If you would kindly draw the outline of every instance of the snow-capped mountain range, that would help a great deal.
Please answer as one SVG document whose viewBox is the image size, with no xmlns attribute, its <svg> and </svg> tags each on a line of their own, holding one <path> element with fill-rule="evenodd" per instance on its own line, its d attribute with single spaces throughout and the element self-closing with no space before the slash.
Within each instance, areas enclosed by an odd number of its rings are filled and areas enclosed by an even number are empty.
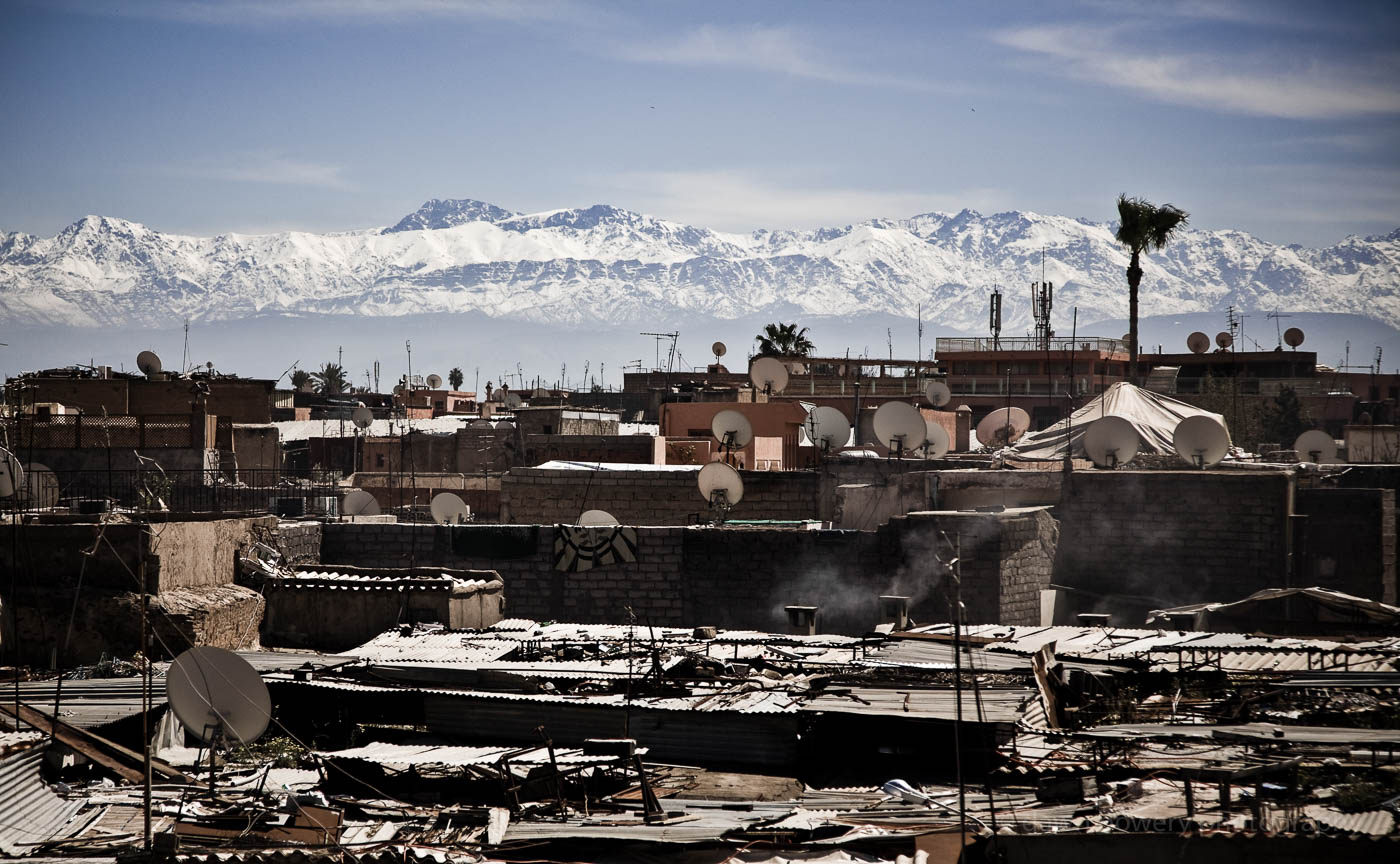
<svg viewBox="0 0 1400 864">
<path fill-rule="evenodd" d="M 986 215 L 968 210 L 810 230 L 761 230 L 748 234 L 718 232 L 607 206 L 524 214 L 474 200 L 431 200 L 390 227 L 335 233 L 226 234 L 208 238 L 166 234 L 118 218 L 87 216 L 50 238 L 0 231 L 0 319 L 14 324 L 81 326 L 168 326 L 181 320 L 219 321 L 259 314 L 346 314 L 372 316 L 468 312 L 561 325 L 677 321 L 693 315 L 732 319 L 756 314 L 830 316 L 882 313 L 913 318 L 920 303 L 926 320 L 951 329 L 980 332 L 985 326 L 987 293 L 995 283 L 1003 287 L 1007 330 L 1024 327 L 1030 319 L 1028 283 L 1044 276 L 1056 285 L 1056 320 L 1077 306 L 1081 321 L 1126 315 L 1125 255 L 1109 223 L 1015 211 Z M 1190 231 L 1144 261 L 1142 315 L 1179 314 L 1245 308 L 1359 313 L 1392 325 L 1400 324 L 1400 233 L 1346 240 L 1321 250 L 1271 244 L 1242 231 Z"/>
</svg>

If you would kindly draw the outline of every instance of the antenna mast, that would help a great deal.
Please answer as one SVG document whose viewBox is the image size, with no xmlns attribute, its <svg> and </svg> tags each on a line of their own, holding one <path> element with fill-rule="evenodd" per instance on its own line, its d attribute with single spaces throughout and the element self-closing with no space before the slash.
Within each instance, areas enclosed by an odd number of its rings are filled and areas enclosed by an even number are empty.
<svg viewBox="0 0 1400 864">
<path fill-rule="evenodd" d="M 994 284 L 993 291 L 990 297 L 990 305 L 989 328 L 992 336 L 993 350 L 999 350 L 999 339 L 1002 328 L 1002 296 L 998 287 Z"/>
</svg>

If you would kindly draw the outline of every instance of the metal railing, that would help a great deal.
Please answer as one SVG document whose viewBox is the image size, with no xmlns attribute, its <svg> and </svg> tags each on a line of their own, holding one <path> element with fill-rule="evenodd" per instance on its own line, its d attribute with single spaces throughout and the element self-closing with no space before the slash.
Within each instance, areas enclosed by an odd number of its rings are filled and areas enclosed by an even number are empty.
<svg viewBox="0 0 1400 864">
<path fill-rule="evenodd" d="M 41 449 L 121 448 L 128 449 L 168 449 L 173 448 L 232 449 L 232 423 L 230 418 L 193 414 L 129 415 L 90 415 L 68 414 L 40 416 L 26 414 L 4 420 L 9 441 L 16 447 Z"/>
<path fill-rule="evenodd" d="M 1086 352 L 1127 353 L 1127 343 L 1120 339 L 1054 337 L 1046 341 L 1033 337 L 1003 337 L 994 341 L 991 337 L 945 337 L 935 339 L 936 354 L 969 352 L 1017 351 Z"/>
<path fill-rule="evenodd" d="M 239 469 L 237 482 L 220 469 L 161 471 L 153 468 L 120 470 L 93 469 L 57 471 L 25 481 L 20 506 L 30 509 L 68 508 L 76 512 L 102 512 L 113 509 L 132 509 L 154 512 L 187 513 L 316 513 L 333 512 L 341 490 L 331 478 L 297 476 L 277 470 Z"/>
</svg>

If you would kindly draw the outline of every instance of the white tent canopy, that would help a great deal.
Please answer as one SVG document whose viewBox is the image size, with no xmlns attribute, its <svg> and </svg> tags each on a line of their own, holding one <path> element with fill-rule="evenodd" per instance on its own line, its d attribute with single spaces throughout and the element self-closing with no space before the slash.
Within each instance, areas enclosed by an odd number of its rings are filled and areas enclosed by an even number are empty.
<svg viewBox="0 0 1400 864">
<path fill-rule="evenodd" d="M 1228 428 L 1222 416 L 1171 398 L 1121 382 L 1112 385 L 1101 395 L 1073 413 L 1069 418 L 1041 431 L 1028 434 L 1001 453 L 1007 457 L 1029 460 L 1063 460 L 1068 449 L 1075 458 L 1088 458 L 1084 447 L 1083 438 L 1089 424 L 1103 416 L 1114 415 L 1122 417 L 1131 423 L 1141 439 L 1140 453 L 1174 454 L 1173 433 L 1178 423 L 1188 417 L 1205 414 Z"/>
</svg>

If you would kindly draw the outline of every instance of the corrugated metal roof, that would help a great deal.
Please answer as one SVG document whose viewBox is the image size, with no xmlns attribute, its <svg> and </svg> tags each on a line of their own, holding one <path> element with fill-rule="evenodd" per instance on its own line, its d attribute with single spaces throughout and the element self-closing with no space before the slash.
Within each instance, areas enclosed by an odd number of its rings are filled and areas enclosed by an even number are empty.
<svg viewBox="0 0 1400 864">
<path fill-rule="evenodd" d="M 139 677 L 120 678 L 71 679 L 62 681 L 58 718 L 73 726 L 91 730 L 138 714 L 142 711 L 143 678 Z M 18 687 L 20 700 L 48 714 L 53 714 L 55 696 L 59 690 L 57 678 L 48 680 L 23 682 Z M 164 679 L 153 680 L 151 697 L 153 707 L 163 706 L 166 700 Z M 7 695 L 13 695 L 13 684 L 4 688 Z"/>
<path fill-rule="evenodd" d="M 701 466 L 695 465 L 686 465 L 634 463 L 587 462 L 567 460 L 552 460 L 533 467 L 538 470 L 567 471 L 650 472 L 698 472 Z"/>
<path fill-rule="evenodd" d="M 957 695 L 953 689 L 910 688 L 847 687 L 843 686 L 820 693 L 802 706 L 803 712 L 830 712 L 896 716 L 914 719 L 954 720 L 956 713 Z M 987 722 L 1015 723 L 1024 705 L 1035 696 L 1035 690 L 1019 689 L 984 689 L 980 690 L 981 716 Z M 962 717 L 965 722 L 979 722 L 978 697 L 971 691 L 963 691 L 962 695 Z"/>
<path fill-rule="evenodd" d="M 634 841 L 677 844 L 711 842 L 723 838 L 726 834 L 787 816 L 794 810 L 793 804 L 784 802 L 745 802 L 740 810 L 732 803 L 686 800 L 667 803 L 668 810 L 681 809 L 692 819 L 678 824 L 666 825 L 647 825 L 638 814 L 632 819 L 614 814 L 601 814 L 593 817 L 572 819 L 563 822 L 551 820 L 512 820 L 505 836 L 505 841 L 585 839 L 622 839 Z"/>
<path fill-rule="evenodd" d="M 1387 810 L 1377 810 L 1358 813 L 1345 813 L 1325 805 L 1309 805 L 1303 809 L 1306 815 L 1320 824 L 1339 831 L 1377 836 L 1384 836 L 1392 833 L 1395 828 L 1395 816 Z"/>
<path fill-rule="evenodd" d="M 515 752 L 520 748 L 509 746 L 452 746 L 436 744 L 397 744 L 377 742 L 360 747 L 337 751 L 318 751 L 319 756 L 336 759 L 350 759 L 390 766 L 432 766 L 455 767 L 496 764 L 504 754 Z M 586 755 L 580 748 L 556 748 L 554 760 L 561 764 L 603 764 L 617 761 L 615 756 Z M 549 764 L 550 756 L 547 749 L 543 747 L 510 757 L 513 763 L 532 764 Z M 646 748 L 638 748 L 643 754 Z"/>
<path fill-rule="evenodd" d="M 361 430 L 347 419 L 343 421 L 336 419 L 293 421 L 280 421 L 270 424 L 278 428 L 279 440 L 283 442 L 300 441 L 318 437 L 327 438 L 350 437 L 360 434 L 371 437 L 390 437 L 399 435 L 411 428 L 415 433 L 432 434 L 451 434 L 467 426 L 477 418 L 473 416 L 458 415 L 436 418 L 398 419 L 392 420 L 376 419 L 368 428 Z"/>
<path fill-rule="evenodd" d="M 391 629 L 358 647 L 342 653 L 341 657 L 352 657 L 374 662 L 465 663 L 477 664 L 497 660 L 519 648 L 519 641 L 496 634 L 444 631 L 426 632 L 418 631 L 405 636 Z"/>
<path fill-rule="evenodd" d="M 795 712 L 800 698 L 783 690 L 748 690 L 742 686 L 713 692 L 671 697 L 628 697 L 624 694 L 590 694 L 586 695 L 521 693 L 467 690 L 448 690 L 424 688 L 425 693 L 457 699 L 575 705 L 602 708 L 658 711 L 760 714 L 782 714 Z"/>
<path fill-rule="evenodd" d="M 82 800 L 64 800 L 42 782 L 39 768 L 45 751 L 40 747 L 28 747 L 0 759 L 0 815 L 0 853 L 9 856 L 27 855 L 35 845 L 48 841 L 59 834 L 84 805 Z"/>
<path fill-rule="evenodd" d="M 500 580 L 460 579 L 445 573 L 438 576 L 407 576 L 403 577 L 377 576 L 332 571 L 302 570 L 291 576 L 274 576 L 267 579 L 268 584 L 284 589 L 307 588 L 326 588 L 344 590 L 399 590 L 406 589 L 429 590 L 478 590 L 501 585 Z"/>
</svg>

